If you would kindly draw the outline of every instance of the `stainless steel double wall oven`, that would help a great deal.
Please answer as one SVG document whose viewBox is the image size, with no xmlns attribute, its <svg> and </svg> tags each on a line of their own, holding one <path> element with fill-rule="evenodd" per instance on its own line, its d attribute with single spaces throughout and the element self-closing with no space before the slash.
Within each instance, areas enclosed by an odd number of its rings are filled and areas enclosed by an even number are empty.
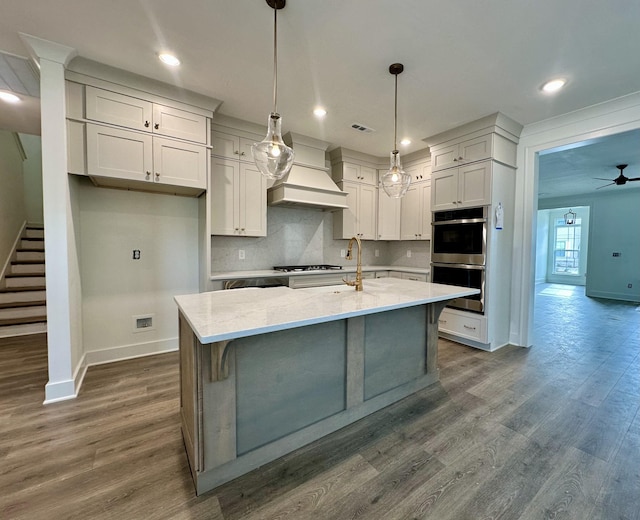
<svg viewBox="0 0 640 520">
<path fill-rule="evenodd" d="M 484 314 L 485 273 L 488 217 L 488 206 L 433 212 L 431 251 L 431 282 L 480 289 L 480 294 L 454 300 L 447 306 Z"/>
</svg>

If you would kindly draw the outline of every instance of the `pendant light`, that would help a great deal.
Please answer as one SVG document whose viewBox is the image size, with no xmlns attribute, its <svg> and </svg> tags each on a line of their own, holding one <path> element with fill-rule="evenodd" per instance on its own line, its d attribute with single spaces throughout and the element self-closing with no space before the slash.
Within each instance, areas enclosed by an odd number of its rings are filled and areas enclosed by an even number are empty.
<svg viewBox="0 0 640 520">
<path fill-rule="evenodd" d="M 576 220 L 577 214 L 570 209 L 569 212 L 564 214 L 564 221 L 566 225 L 571 225 L 575 224 Z"/>
<path fill-rule="evenodd" d="M 399 198 L 405 195 L 411 183 L 411 176 L 402 169 L 399 152 L 397 149 L 397 86 L 398 74 L 403 73 L 404 67 L 401 63 L 396 63 L 389 66 L 389 72 L 395 76 L 395 91 L 394 114 L 394 148 L 390 155 L 390 168 L 383 176 L 381 180 L 382 187 L 388 196 L 394 198 Z"/>
<path fill-rule="evenodd" d="M 284 8 L 287 0 L 266 0 L 267 4 L 274 10 L 274 46 L 273 101 L 273 111 L 269 114 L 267 135 L 263 141 L 253 144 L 251 148 L 252 155 L 256 165 L 263 175 L 271 179 L 279 179 L 288 173 L 291 168 L 294 157 L 294 151 L 283 142 L 281 127 L 282 120 L 277 111 L 277 11 Z"/>
</svg>

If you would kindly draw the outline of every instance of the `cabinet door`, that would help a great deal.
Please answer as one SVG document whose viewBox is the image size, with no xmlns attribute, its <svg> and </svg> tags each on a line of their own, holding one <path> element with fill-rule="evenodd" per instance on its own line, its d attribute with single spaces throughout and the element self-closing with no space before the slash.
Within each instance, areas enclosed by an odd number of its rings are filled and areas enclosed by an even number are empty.
<svg viewBox="0 0 640 520">
<path fill-rule="evenodd" d="M 377 191 L 377 187 L 364 184 L 360 184 L 359 190 L 357 224 L 359 236 L 363 239 L 374 240 L 376 237 Z"/>
<path fill-rule="evenodd" d="M 148 135 L 110 127 L 105 127 L 98 125 L 86 124 L 87 150 L 87 174 L 92 175 L 132 180 L 137 180 L 153 182 L 152 169 L 152 136 Z"/>
<path fill-rule="evenodd" d="M 486 135 L 480 137 L 461 142 L 459 145 L 459 152 L 461 159 L 462 157 L 463 165 L 465 163 L 487 159 L 491 157 L 492 150 L 491 146 L 492 142 L 492 135 Z"/>
<path fill-rule="evenodd" d="M 238 158 L 239 154 L 239 137 L 234 135 L 220 132 L 212 132 L 212 154 L 216 156 L 230 158 Z"/>
<path fill-rule="evenodd" d="M 491 162 L 487 161 L 459 168 L 458 175 L 458 207 L 471 207 L 491 204 Z"/>
<path fill-rule="evenodd" d="M 139 99 L 109 91 L 89 86 L 86 86 L 86 115 L 87 119 L 108 123 L 133 129 L 147 131 L 151 132 L 152 112 L 152 103 Z"/>
<path fill-rule="evenodd" d="M 240 163 L 239 168 L 240 174 L 239 181 L 240 234 L 250 236 L 266 236 L 267 226 L 266 216 L 267 212 L 266 200 L 267 180 L 253 163 Z"/>
<path fill-rule="evenodd" d="M 213 157 L 212 161 L 210 198 L 211 210 L 211 232 L 215 235 L 237 235 L 239 228 L 239 162 L 235 160 Z"/>
<path fill-rule="evenodd" d="M 401 216 L 401 209 L 402 199 L 387 196 L 383 189 L 378 189 L 378 240 L 400 240 Z"/>
<path fill-rule="evenodd" d="M 349 239 L 357 233 L 358 190 L 359 186 L 357 183 L 343 182 L 338 184 L 341 190 L 348 194 L 347 195 L 345 202 L 349 208 L 334 212 L 333 216 L 334 222 L 334 239 Z"/>
<path fill-rule="evenodd" d="M 360 181 L 372 185 L 377 185 L 377 173 L 376 169 L 364 166 L 360 166 Z"/>
<path fill-rule="evenodd" d="M 361 166 L 349 163 L 342 163 L 342 179 L 357 182 L 361 181 L 360 167 Z"/>
<path fill-rule="evenodd" d="M 431 211 L 437 211 L 458 208 L 458 169 L 454 168 L 438 172 L 434 172 L 432 176 L 431 191 L 432 189 L 431 200 Z"/>
<path fill-rule="evenodd" d="M 401 278 L 405 280 L 409 280 L 423 282 L 427 282 L 427 275 L 425 274 L 413 273 L 402 273 Z"/>
<path fill-rule="evenodd" d="M 253 144 L 257 141 L 259 142 L 261 140 L 256 140 L 240 137 L 239 142 L 239 151 L 238 155 L 240 160 L 249 162 L 253 163 L 254 161 L 251 150 Z"/>
<path fill-rule="evenodd" d="M 401 209 L 401 224 L 400 228 L 401 234 L 401 240 L 415 240 L 419 239 L 421 221 L 420 212 L 420 191 L 417 184 L 412 184 L 409 188 L 402 200 Z"/>
<path fill-rule="evenodd" d="M 179 109 L 157 104 L 153 104 L 153 132 L 157 134 L 179 138 L 204 144 L 206 144 L 207 140 L 206 129 L 206 117 Z"/>
<path fill-rule="evenodd" d="M 431 151 L 431 164 L 433 172 L 455 166 L 458 164 L 459 152 L 459 146 L 456 144 Z"/>
<path fill-rule="evenodd" d="M 420 208 L 421 216 L 421 239 L 426 240 L 431 240 L 432 234 L 432 223 L 431 200 L 431 186 L 430 181 L 426 183 L 422 183 L 419 187 L 419 189 L 421 200 Z"/>
<path fill-rule="evenodd" d="M 207 175 L 207 152 L 206 147 L 162 138 L 153 137 L 153 170 L 155 182 L 172 185 L 206 189 Z"/>
</svg>

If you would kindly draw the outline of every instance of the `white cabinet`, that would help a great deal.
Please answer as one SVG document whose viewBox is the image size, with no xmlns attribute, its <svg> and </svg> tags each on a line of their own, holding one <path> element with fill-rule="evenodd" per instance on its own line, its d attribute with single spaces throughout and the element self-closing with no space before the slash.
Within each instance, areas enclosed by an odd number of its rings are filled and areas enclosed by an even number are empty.
<svg viewBox="0 0 640 520">
<path fill-rule="evenodd" d="M 492 134 L 486 135 L 462 141 L 434 149 L 431 156 L 432 168 L 434 172 L 468 163 L 487 159 L 492 156 Z"/>
<path fill-rule="evenodd" d="M 468 207 L 473 207 L 491 204 L 492 161 L 485 161 L 465 166 L 432 173 L 432 190 L 431 207 L 432 211 L 439 211 L 449 209 L 458 209 Z"/>
<path fill-rule="evenodd" d="M 371 185 L 377 185 L 377 173 L 376 169 L 368 166 L 345 162 L 343 162 L 332 168 L 332 176 L 335 181 L 340 181 L 342 180 L 365 183 Z"/>
<path fill-rule="evenodd" d="M 213 156 L 212 161 L 211 188 L 210 193 L 211 215 L 211 233 L 215 235 L 258 236 L 266 236 L 267 229 L 266 216 L 266 198 L 267 180 L 253 163 L 246 163 L 231 159 L 221 158 Z"/>
<path fill-rule="evenodd" d="M 233 158 L 249 162 L 253 161 L 251 152 L 251 148 L 255 140 L 222 132 L 216 131 L 212 133 L 212 154 L 221 157 Z"/>
<path fill-rule="evenodd" d="M 90 120 L 120 126 L 153 134 L 207 144 L 207 118 L 202 115 L 123 94 L 90 86 L 86 86 L 86 118 Z"/>
<path fill-rule="evenodd" d="M 412 183 L 402 200 L 401 215 L 401 240 L 431 240 L 431 181 Z"/>
<path fill-rule="evenodd" d="M 86 124 L 86 154 L 88 174 L 94 176 L 188 187 L 202 190 L 206 189 L 207 171 L 206 147 L 162 138 L 112 127 L 90 124 Z"/>
<path fill-rule="evenodd" d="M 398 271 L 390 271 L 388 275 L 389 277 L 415 281 L 426 282 L 428 281 L 428 274 L 417 273 Z"/>
<path fill-rule="evenodd" d="M 346 203 L 349 207 L 340 211 L 334 212 L 333 216 L 334 236 L 335 239 L 349 239 L 354 236 L 364 239 L 374 240 L 376 237 L 376 212 L 377 188 L 371 185 L 354 182 L 345 181 L 337 183 L 338 187 L 343 191 L 347 193 Z"/>
<path fill-rule="evenodd" d="M 385 193 L 383 189 L 378 189 L 377 235 L 378 240 L 400 240 L 401 218 L 401 208 L 403 203 L 403 199 L 390 197 Z"/>
</svg>

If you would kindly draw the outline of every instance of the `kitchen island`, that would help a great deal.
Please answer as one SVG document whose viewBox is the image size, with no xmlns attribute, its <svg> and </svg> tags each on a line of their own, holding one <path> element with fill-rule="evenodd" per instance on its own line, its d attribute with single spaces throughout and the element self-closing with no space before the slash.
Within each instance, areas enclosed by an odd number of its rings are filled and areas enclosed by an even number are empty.
<svg viewBox="0 0 640 520">
<path fill-rule="evenodd" d="M 388 278 L 366 281 L 363 291 L 356 292 L 352 287 L 335 286 L 294 289 L 288 287 L 252 288 L 178 296 L 181 392 L 181 417 L 183 437 L 197 494 L 203 493 L 364 417 L 437 381 L 437 324 L 439 315 L 448 300 L 477 293 L 474 289 Z"/>
</svg>

